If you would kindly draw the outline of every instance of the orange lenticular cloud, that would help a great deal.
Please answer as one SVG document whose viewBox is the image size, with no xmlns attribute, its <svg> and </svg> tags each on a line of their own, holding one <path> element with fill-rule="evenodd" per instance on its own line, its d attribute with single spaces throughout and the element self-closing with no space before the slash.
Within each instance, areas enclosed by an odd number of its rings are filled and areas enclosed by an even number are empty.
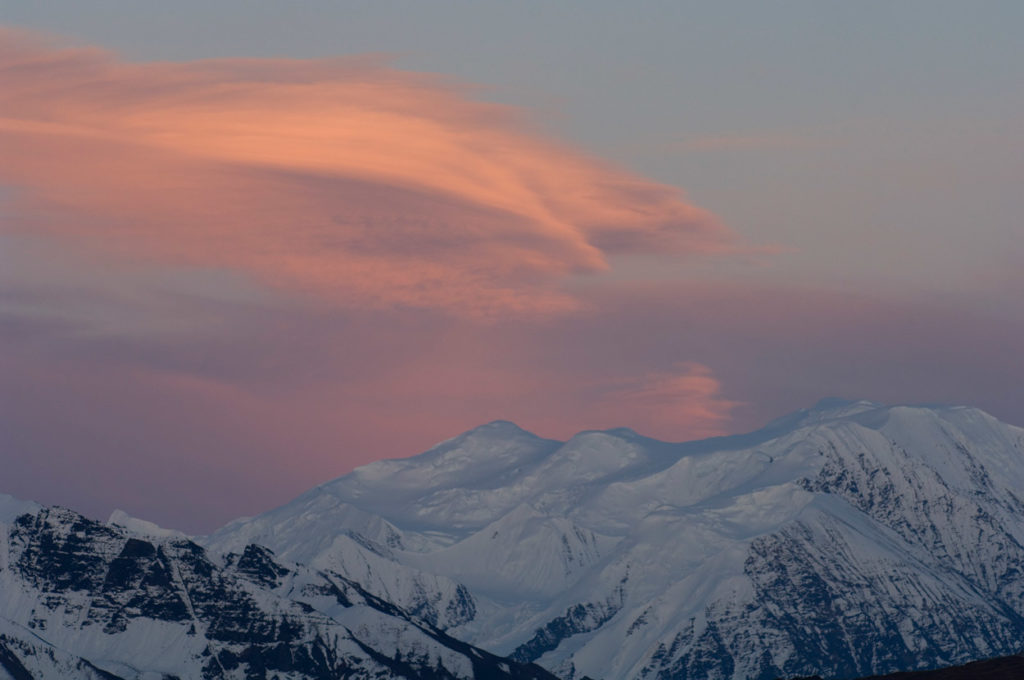
<svg viewBox="0 0 1024 680">
<path fill-rule="evenodd" d="M 99 49 L 57 49 L 22 31 L 0 31 L 0 181 L 18 190 L 4 229 L 80 240 L 78 244 L 134 262 L 235 269 L 272 286 L 304 291 L 341 306 L 415 306 L 474 316 L 502 312 L 546 313 L 574 307 L 576 302 L 554 284 L 568 274 L 606 270 L 608 253 L 630 250 L 684 255 L 729 251 L 732 236 L 712 215 L 686 202 L 678 190 L 626 173 L 534 133 L 511 108 L 469 100 L 462 88 L 436 76 L 398 71 L 367 57 L 318 60 L 213 60 L 182 63 L 129 63 Z"/>
</svg>

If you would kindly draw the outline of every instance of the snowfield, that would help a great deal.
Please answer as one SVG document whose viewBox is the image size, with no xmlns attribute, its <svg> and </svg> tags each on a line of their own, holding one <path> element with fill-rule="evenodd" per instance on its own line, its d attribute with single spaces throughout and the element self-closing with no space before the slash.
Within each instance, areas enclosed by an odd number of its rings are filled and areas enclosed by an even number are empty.
<svg viewBox="0 0 1024 680">
<path fill-rule="evenodd" d="M 626 429 L 581 433 L 566 442 L 543 439 L 502 420 L 479 427 L 412 458 L 375 462 L 312 490 L 278 509 L 230 523 L 210 536 L 190 538 L 117 511 L 105 525 L 65 510 L 0 498 L 0 678 L 315 678 L 346 677 L 546 678 L 545 668 L 561 678 L 734 680 L 806 675 L 851 677 L 952 664 L 1020 651 L 1024 627 L 1024 430 L 967 407 L 886 406 L 864 401 L 826 400 L 749 434 L 684 443 L 659 442 Z"/>
<path fill-rule="evenodd" d="M 863 401 L 826 400 L 750 434 L 677 444 L 651 440 L 626 429 L 580 433 L 565 443 L 542 439 L 504 421 L 481 426 L 413 458 L 375 462 L 313 490 L 281 508 L 222 529 L 204 541 L 214 553 L 258 542 L 297 562 L 330 565 L 404 607 L 421 608 L 449 633 L 500 654 L 538 663 L 565 678 L 763 678 L 807 674 L 851 676 L 933 666 L 1018 651 L 1024 627 L 1024 432 L 973 408 L 889 406 Z"/>
</svg>

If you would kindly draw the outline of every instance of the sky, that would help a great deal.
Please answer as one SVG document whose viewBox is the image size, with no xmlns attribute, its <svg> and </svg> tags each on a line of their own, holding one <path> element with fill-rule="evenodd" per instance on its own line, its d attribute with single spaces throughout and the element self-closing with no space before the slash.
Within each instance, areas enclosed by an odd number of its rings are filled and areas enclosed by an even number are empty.
<svg viewBox="0 0 1024 680">
<path fill-rule="evenodd" d="M 236 517 L 261 512 L 369 461 L 412 455 L 484 422 L 503 418 L 544 436 L 564 439 L 581 430 L 622 426 L 673 442 L 749 430 L 825 397 L 975 405 L 1010 423 L 1024 424 L 1024 191 L 1023 3 L 1015 2 L 455 2 L 89 2 L 0 0 L 0 492 L 105 517 L 113 508 L 199 534 Z"/>
</svg>

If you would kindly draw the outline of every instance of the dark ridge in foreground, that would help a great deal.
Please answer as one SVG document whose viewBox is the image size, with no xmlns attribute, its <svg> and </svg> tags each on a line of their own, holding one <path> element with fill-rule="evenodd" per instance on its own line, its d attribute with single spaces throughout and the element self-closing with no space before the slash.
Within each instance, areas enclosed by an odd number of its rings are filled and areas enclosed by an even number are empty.
<svg viewBox="0 0 1024 680">
<path fill-rule="evenodd" d="M 901 672 L 885 675 L 874 675 L 858 680 L 1021 680 L 1024 676 L 1024 656 L 1015 655 L 973 662 L 960 666 L 924 671 Z M 791 680 L 822 680 L 820 676 L 800 677 Z"/>
</svg>

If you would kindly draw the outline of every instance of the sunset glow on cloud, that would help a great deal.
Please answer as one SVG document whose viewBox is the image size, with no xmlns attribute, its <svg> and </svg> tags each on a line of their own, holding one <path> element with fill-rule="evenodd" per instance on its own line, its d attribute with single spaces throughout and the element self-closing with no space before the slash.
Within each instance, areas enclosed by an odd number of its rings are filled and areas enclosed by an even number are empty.
<svg viewBox="0 0 1024 680">
<path fill-rule="evenodd" d="M 489 420 L 510 420 L 543 437 L 566 439 L 583 430 L 628 427 L 643 435 L 676 441 L 748 431 L 827 396 L 895 402 L 966 402 L 1023 424 L 1024 250 L 1020 236 L 1022 148 L 1019 37 L 998 14 L 956 9 L 957 22 L 895 3 L 889 24 L 859 6 L 780 11 L 753 5 L 740 14 L 712 3 L 692 10 L 639 12 L 618 2 L 551 8 L 539 22 L 535 7 L 510 2 L 500 11 L 470 3 L 319 5 L 307 12 L 271 3 L 177 3 L 158 12 L 142 3 L 107 3 L 110 12 L 59 0 L 52 3 L 8 3 L 0 30 L 0 461 L 6 493 L 104 515 L 114 507 L 192 532 L 263 510 L 374 459 L 409 456 Z"/>
<path fill-rule="evenodd" d="M 116 256 L 175 265 L 234 269 L 273 286 L 306 291 L 335 304 L 352 307 L 405 305 L 479 316 L 501 311 L 542 313 L 575 307 L 575 301 L 554 284 L 570 274 L 605 270 L 610 252 L 632 251 L 682 255 L 722 252 L 731 248 L 731 235 L 713 216 L 687 202 L 678 190 L 621 171 L 533 132 L 514 110 L 469 99 L 464 88 L 435 76 L 398 71 L 370 58 L 322 60 L 215 60 L 186 63 L 129 63 L 98 49 L 56 49 L 32 37 L 8 30 L 0 36 L 0 135 L 5 151 L 0 162 L 0 179 L 18 189 L 15 218 L 5 222 L 7 230 L 65 237 Z"/>
<path fill-rule="evenodd" d="M 724 398 L 721 393 L 722 386 L 710 368 L 696 362 L 681 362 L 665 373 L 648 374 L 627 387 L 609 392 L 606 397 L 609 409 L 628 412 L 635 423 L 634 429 L 639 429 L 649 436 L 672 440 L 684 433 L 687 438 L 705 438 L 727 434 L 731 411 L 740 403 Z"/>
</svg>

